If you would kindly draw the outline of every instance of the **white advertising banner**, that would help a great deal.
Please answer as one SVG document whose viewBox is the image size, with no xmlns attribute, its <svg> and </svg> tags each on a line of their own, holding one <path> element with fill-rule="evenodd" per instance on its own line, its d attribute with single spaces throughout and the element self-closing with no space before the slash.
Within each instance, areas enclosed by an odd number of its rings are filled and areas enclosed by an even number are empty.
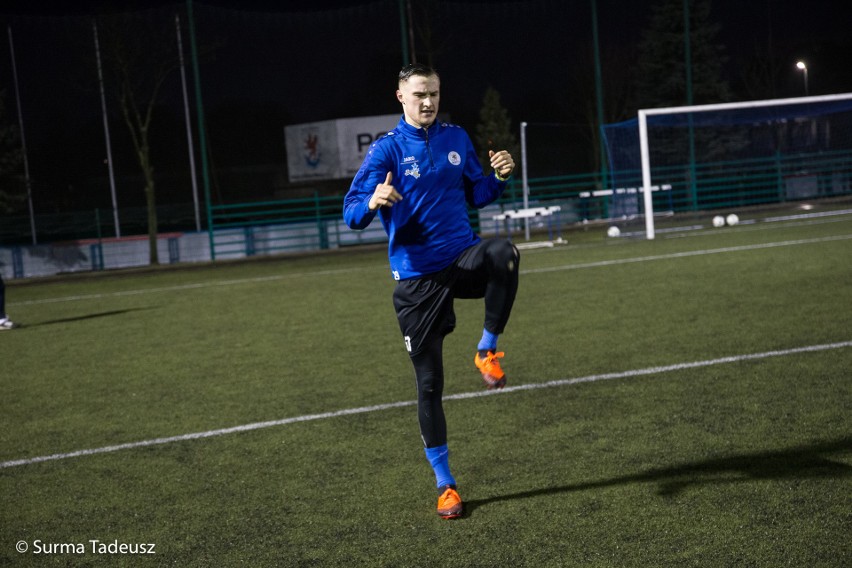
<svg viewBox="0 0 852 568">
<path fill-rule="evenodd" d="M 341 119 L 295 125 L 285 127 L 285 138 L 289 178 L 290 182 L 313 180 L 349 178 L 357 172 L 371 144 L 396 126 L 401 116 L 395 114 Z"/>
<path fill-rule="evenodd" d="M 335 124 L 334 120 L 289 126 L 285 127 L 285 138 L 289 178 L 291 182 L 315 179 L 332 179 L 338 177 L 339 167 L 339 154 Z"/>
</svg>

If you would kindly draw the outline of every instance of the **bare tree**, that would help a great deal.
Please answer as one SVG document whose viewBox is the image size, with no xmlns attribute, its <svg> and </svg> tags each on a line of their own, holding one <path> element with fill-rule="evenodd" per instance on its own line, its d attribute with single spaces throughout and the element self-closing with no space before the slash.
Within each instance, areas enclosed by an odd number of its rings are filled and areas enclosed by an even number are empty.
<svg viewBox="0 0 852 568">
<path fill-rule="evenodd" d="M 163 85 L 170 73 L 180 64 L 173 34 L 174 28 L 168 17 L 158 21 L 152 16 L 129 13 L 103 20 L 104 65 L 111 73 L 122 115 L 128 128 L 138 162 L 143 175 L 148 219 L 149 255 L 151 264 L 158 264 L 157 237 L 158 229 L 154 169 L 151 158 L 150 133 L 154 111 Z"/>
<path fill-rule="evenodd" d="M 586 151 L 588 167 L 594 171 L 599 170 L 604 159 L 600 151 L 600 138 L 601 134 L 597 111 L 597 104 L 594 79 L 594 57 L 591 46 L 579 48 L 573 58 L 580 64 L 568 66 L 567 71 L 571 87 L 565 94 L 565 99 L 570 102 L 560 111 L 559 120 L 568 124 L 583 125 L 578 131 L 580 144 L 575 145 L 578 152 Z M 635 111 L 629 107 L 631 96 L 631 77 L 629 71 L 632 61 L 632 53 L 622 46 L 616 45 L 604 45 L 601 55 L 601 78 L 603 94 L 603 124 L 625 120 L 633 117 Z"/>
</svg>

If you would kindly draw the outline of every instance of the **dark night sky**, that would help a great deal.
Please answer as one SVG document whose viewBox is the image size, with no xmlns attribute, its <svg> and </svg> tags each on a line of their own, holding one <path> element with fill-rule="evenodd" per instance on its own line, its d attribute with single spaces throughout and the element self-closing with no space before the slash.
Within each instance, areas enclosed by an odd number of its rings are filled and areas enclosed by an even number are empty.
<svg viewBox="0 0 852 568">
<path fill-rule="evenodd" d="M 248 0 L 195 0 L 199 44 L 214 48 L 200 66 L 205 109 L 209 117 L 211 144 L 221 166 L 243 167 L 261 163 L 284 163 L 282 127 L 289 124 L 352 116 L 397 113 L 394 76 L 402 62 L 399 17 L 396 0 L 353 2 L 318 0 L 299 2 Z M 577 119 L 571 108 L 584 103 L 580 94 L 592 92 L 590 0 L 445 1 L 429 11 L 434 62 L 442 76 L 442 110 L 473 133 L 485 86 L 495 86 L 514 121 L 565 123 Z M 34 0 L 4 0 L 0 8 L 0 21 L 13 30 L 26 132 L 34 178 L 54 188 L 74 184 L 73 180 L 103 174 L 103 136 L 92 39 L 92 15 L 134 8 L 150 22 L 185 13 L 185 3 L 149 1 L 50 2 Z M 835 0 L 713 0 L 712 19 L 721 25 L 720 39 L 729 57 L 724 71 L 737 92 L 744 63 L 759 47 L 790 63 L 780 74 L 778 96 L 803 96 L 802 75 L 793 65 L 801 57 L 809 64 L 810 95 L 852 90 L 852 43 L 847 25 L 852 19 L 852 3 Z M 614 73 L 631 64 L 652 0 L 597 0 L 599 31 L 605 66 L 610 53 L 628 54 L 603 72 Z M 154 135 L 174 146 L 158 160 L 159 172 L 186 166 L 179 74 L 174 73 L 164 89 L 163 101 L 171 110 L 157 114 Z M 6 90 L 7 119 L 16 120 L 8 38 L 0 43 L 0 89 Z M 110 110 L 116 138 L 116 163 L 120 170 L 135 173 L 132 155 L 120 150 L 127 147 L 117 109 Z M 415 26 L 421 25 L 419 1 L 414 0 Z M 73 198 L 67 197 L 61 207 L 74 207 Z M 418 51 L 425 51 L 423 39 L 418 40 Z M 184 50 L 188 57 L 188 37 L 184 36 Z M 735 100 L 748 100 L 741 90 Z"/>
</svg>

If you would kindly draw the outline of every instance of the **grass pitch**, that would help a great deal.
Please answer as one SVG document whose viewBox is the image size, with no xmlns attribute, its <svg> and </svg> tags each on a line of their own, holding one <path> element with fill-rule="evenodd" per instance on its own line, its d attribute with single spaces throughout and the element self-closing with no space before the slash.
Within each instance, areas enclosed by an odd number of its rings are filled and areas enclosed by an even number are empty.
<svg viewBox="0 0 852 568">
<path fill-rule="evenodd" d="M 7 311 L 25 327 L 0 335 L 0 502 L 0 566 L 844 566 L 852 563 L 852 387 L 852 215 L 838 215 L 663 234 L 655 240 L 605 238 L 603 228 L 569 233 L 565 245 L 522 252 L 520 292 L 502 343 L 510 388 L 484 396 L 471 358 L 483 322 L 481 302 L 457 301 L 458 327 L 445 346 L 451 463 L 467 508 L 464 518 L 447 522 L 435 516 L 434 478 L 426 462 L 417 431 L 413 375 L 391 305 L 392 288 L 384 252 L 367 250 L 170 270 L 71 277 L 7 286 Z M 139 544 L 154 544 L 154 555 L 118 551 Z"/>
</svg>

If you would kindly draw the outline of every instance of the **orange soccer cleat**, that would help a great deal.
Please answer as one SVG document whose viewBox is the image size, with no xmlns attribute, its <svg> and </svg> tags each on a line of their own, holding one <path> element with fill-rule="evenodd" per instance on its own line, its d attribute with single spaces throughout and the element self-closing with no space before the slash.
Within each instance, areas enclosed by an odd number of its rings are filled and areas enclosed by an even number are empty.
<svg viewBox="0 0 852 568">
<path fill-rule="evenodd" d="M 452 519 L 460 517 L 463 511 L 463 503 L 458 493 L 452 485 L 447 485 L 439 489 L 443 491 L 438 499 L 437 510 L 437 514 L 444 519 Z"/>
<path fill-rule="evenodd" d="M 482 379 L 488 389 L 502 389 L 506 384 L 506 377 L 500 365 L 498 359 L 504 357 L 504 352 L 493 352 L 489 350 L 484 357 L 480 357 L 480 352 L 477 352 L 474 362 L 482 375 Z"/>
</svg>

